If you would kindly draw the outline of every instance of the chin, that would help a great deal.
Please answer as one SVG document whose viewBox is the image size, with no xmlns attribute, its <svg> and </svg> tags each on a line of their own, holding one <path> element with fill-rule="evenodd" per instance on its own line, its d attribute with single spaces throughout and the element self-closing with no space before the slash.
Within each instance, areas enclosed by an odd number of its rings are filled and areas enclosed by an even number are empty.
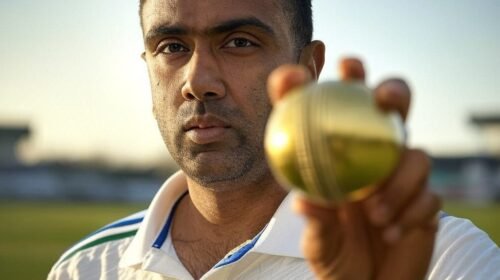
<svg viewBox="0 0 500 280">
<path fill-rule="evenodd" d="M 234 166 L 236 165 L 228 166 L 218 166 L 214 167 L 214 163 L 216 164 L 219 160 L 212 160 L 212 162 L 207 164 L 194 164 L 182 169 L 188 176 L 199 183 L 203 185 L 207 185 L 218 184 L 226 182 L 228 183 L 232 183 L 236 182 L 244 177 L 248 173 L 250 168 L 244 165 L 242 166 Z"/>
<path fill-rule="evenodd" d="M 200 165 L 196 164 L 189 166 L 181 166 L 181 169 L 185 172 L 188 177 L 200 185 L 204 187 L 212 189 L 216 191 L 222 191 L 230 189 L 232 190 L 236 187 L 242 187 L 255 184 L 271 175 L 270 171 L 266 163 L 258 165 L 255 164 L 256 161 L 222 166 L 218 165 L 216 169 L 212 165 L 218 161 L 213 160 L 211 164 L 205 165 Z"/>
</svg>

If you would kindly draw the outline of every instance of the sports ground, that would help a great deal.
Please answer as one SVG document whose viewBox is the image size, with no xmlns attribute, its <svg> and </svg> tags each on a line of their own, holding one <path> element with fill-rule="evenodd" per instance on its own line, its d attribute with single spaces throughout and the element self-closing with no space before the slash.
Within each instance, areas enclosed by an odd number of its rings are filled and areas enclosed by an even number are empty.
<svg viewBox="0 0 500 280">
<path fill-rule="evenodd" d="M 110 222 L 146 208 L 148 204 L 137 204 L 77 203 L 69 202 L 49 203 L 27 202 L 10 202 L 0 201 L 0 279 L 24 279 L 28 280 L 45 279 L 51 266 L 62 252 L 72 244 L 87 234 Z M 456 202 L 445 202 L 445 211 L 451 215 L 469 218 L 478 226 L 487 232 L 496 243 L 500 244 L 500 204 L 482 205 L 473 205 Z"/>
</svg>

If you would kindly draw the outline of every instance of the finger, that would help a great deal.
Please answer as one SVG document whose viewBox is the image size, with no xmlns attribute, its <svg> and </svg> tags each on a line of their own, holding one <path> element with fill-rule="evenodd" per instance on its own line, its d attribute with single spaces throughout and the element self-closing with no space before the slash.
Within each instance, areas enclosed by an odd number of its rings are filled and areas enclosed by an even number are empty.
<svg viewBox="0 0 500 280">
<path fill-rule="evenodd" d="M 319 223 L 315 221 L 307 221 L 301 240 L 301 248 L 305 257 L 309 262 L 314 271 L 318 273 L 328 268 L 336 257 L 340 248 L 342 240 L 340 234 L 333 234 Z"/>
<path fill-rule="evenodd" d="M 429 158 L 423 151 L 417 150 L 406 149 L 403 154 L 399 165 L 390 178 L 382 185 L 377 193 L 367 199 L 365 203 L 365 208 L 366 214 L 369 218 L 372 224 L 376 226 L 386 226 L 394 220 L 396 216 L 408 203 L 412 203 L 411 198 L 415 196 L 425 188 L 427 179 L 429 175 L 431 167 L 431 162 Z"/>
<path fill-rule="evenodd" d="M 295 200 L 293 204 L 293 210 L 297 213 L 305 216 L 306 218 L 321 221 L 333 223 L 338 223 L 338 208 L 334 206 L 330 206 L 330 207 L 313 202 L 304 197 L 299 196 Z"/>
<path fill-rule="evenodd" d="M 373 271 L 373 248 L 370 243 L 371 238 L 369 226 L 363 213 L 362 205 L 358 202 L 347 203 L 339 209 L 339 222 L 343 232 L 343 238 L 339 257 L 340 261 L 339 266 L 350 266 L 349 272 L 337 273 L 338 277 L 328 278 L 331 279 L 373 279 L 372 273 Z M 339 228 L 334 229 L 338 232 Z"/>
<path fill-rule="evenodd" d="M 313 269 L 319 272 L 324 270 L 329 267 L 328 263 L 336 258 L 342 239 L 341 232 L 338 230 L 334 230 L 339 228 L 337 209 L 331 208 L 326 208 L 314 203 L 303 197 L 297 197 L 294 201 L 293 206 L 293 210 L 299 214 L 304 215 L 306 219 L 306 225 L 301 244 L 304 255 L 312 265 Z"/>
<path fill-rule="evenodd" d="M 364 273 L 366 277 L 361 278 L 368 279 L 372 270 L 370 258 L 370 247 L 367 235 L 366 221 L 365 221 L 359 204 L 350 203 L 337 207 L 327 207 L 311 202 L 304 198 L 300 198 L 295 201 L 295 210 L 302 214 L 306 215 L 306 225 L 302 241 L 302 248 L 304 255 L 308 261 L 311 268 L 320 279 L 354 279 L 360 276 L 360 273 Z"/>
<path fill-rule="evenodd" d="M 397 111 L 401 116 L 403 120 L 406 120 L 409 111 L 411 99 L 411 92 L 410 88 L 407 83 L 403 80 L 398 78 L 393 78 L 384 81 L 375 88 L 375 99 L 377 104 L 382 110 L 387 111 Z"/>
<path fill-rule="evenodd" d="M 340 60 L 339 65 L 339 69 L 340 79 L 344 81 L 360 81 L 364 82 L 365 80 L 366 73 L 365 72 L 364 66 L 361 60 L 357 58 L 353 57 L 347 57 Z"/>
<path fill-rule="evenodd" d="M 310 201 L 306 198 L 298 197 L 294 202 L 293 208 L 296 212 L 305 216 L 308 226 L 308 231 L 309 237 L 314 237 L 316 242 L 328 244 L 332 247 L 333 241 L 338 242 L 340 240 L 329 240 L 332 239 L 342 239 L 343 247 L 362 247 L 366 250 L 369 246 L 367 237 L 369 233 L 366 220 L 363 214 L 362 208 L 360 203 L 348 203 L 338 206 L 324 206 Z M 337 252 L 341 254 L 342 252 Z"/>
<path fill-rule="evenodd" d="M 287 92 L 294 88 L 302 85 L 312 80 L 311 75 L 305 67 L 301 65 L 282 65 L 273 71 L 269 76 L 267 86 L 268 91 L 271 102 L 274 104 L 279 100 L 285 96 Z"/>
<path fill-rule="evenodd" d="M 403 233 L 416 227 L 425 227 L 432 223 L 441 208 L 441 201 L 437 195 L 426 189 L 418 194 L 417 197 L 412 200 L 412 202 L 397 219 L 394 225 L 384 231 L 384 238 L 387 242 L 392 243 L 396 242 Z"/>
<path fill-rule="evenodd" d="M 433 223 L 435 225 L 426 227 L 414 229 L 405 234 L 399 242 L 395 246 L 391 246 L 391 250 L 388 251 L 384 262 L 389 265 L 384 265 L 378 275 L 377 279 L 424 279 L 428 269 L 429 264 L 431 260 L 437 229 L 437 223 Z"/>
<path fill-rule="evenodd" d="M 363 212 L 361 203 L 357 202 L 347 203 L 339 209 L 339 224 L 343 227 L 346 237 L 345 242 L 353 248 L 357 247 L 368 249 L 370 245 L 368 241 L 369 234 L 369 230 L 367 222 L 365 216 Z"/>
</svg>

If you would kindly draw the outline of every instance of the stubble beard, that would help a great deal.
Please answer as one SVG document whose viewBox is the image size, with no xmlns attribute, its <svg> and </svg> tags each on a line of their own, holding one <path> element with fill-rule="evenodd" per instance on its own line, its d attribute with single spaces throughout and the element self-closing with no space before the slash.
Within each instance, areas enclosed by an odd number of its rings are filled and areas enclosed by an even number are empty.
<svg viewBox="0 0 500 280">
<path fill-rule="evenodd" d="M 231 125 L 234 125 L 233 130 L 237 136 L 237 145 L 220 152 L 212 163 L 202 162 L 197 158 L 198 152 L 188 145 L 185 145 L 185 136 L 182 129 L 182 117 L 193 113 L 182 112 L 176 117 L 170 117 L 168 122 L 163 123 L 157 122 L 167 147 L 172 157 L 188 177 L 201 186 L 217 191 L 225 191 L 252 185 L 271 180 L 273 177 L 267 163 L 263 146 L 263 141 L 265 125 L 272 106 L 263 108 L 256 121 L 252 122 L 248 121 L 239 110 L 229 110 L 216 106 L 211 106 L 204 105 L 205 110 L 231 121 Z"/>
<path fill-rule="evenodd" d="M 247 151 L 243 152 L 240 151 L 225 155 L 223 160 L 226 164 L 222 168 L 218 168 L 217 172 L 209 168 L 208 169 L 200 168 L 198 163 L 191 161 L 179 161 L 181 168 L 186 174 L 190 178 L 198 184 L 204 187 L 217 191 L 221 191 L 232 190 L 250 185 L 254 185 L 263 180 L 270 174 L 265 158 L 259 151 L 259 155 L 254 155 Z"/>
</svg>

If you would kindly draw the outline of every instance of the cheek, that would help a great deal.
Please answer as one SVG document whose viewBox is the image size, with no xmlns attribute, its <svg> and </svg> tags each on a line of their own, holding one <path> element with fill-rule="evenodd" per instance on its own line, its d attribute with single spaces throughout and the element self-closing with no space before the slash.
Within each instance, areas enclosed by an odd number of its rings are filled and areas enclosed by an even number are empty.
<svg viewBox="0 0 500 280">
<path fill-rule="evenodd" d="M 271 107 L 270 99 L 268 98 L 266 81 L 267 79 L 267 73 L 264 74 L 252 76 L 252 80 L 247 80 L 247 83 L 239 87 L 240 91 L 236 89 L 236 93 L 234 97 L 235 100 L 239 105 L 247 116 L 250 116 L 260 122 L 262 122 L 262 119 L 267 119 L 268 112 L 270 111 Z"/>
<path fill-rule="evenodd" d="M 178 114 L 181 104 L 175 96 L 178 95 L 170 82 L 166 82 L 163 78 L 163 80 L 156 82 L 152 85 L 153 113 L 156 120 L 159 131 L 169 151 L 174 154 L 178 149 L 181 141 L 180 138 L 180 122 L 178 119 Z"/>
<path fill-rule="evenodd" d="M 153 112 L 158 121 L 166 121 L 172 118 L 180 105 L 182 103 L 182 99 L 180 95 L 180 87 L 177 83 L 178 79 L 173 78 L 170 74 L 159 71 L 150 72 Z M 169 77 L 168 79 L 165 77 Z"/>
</svg>

